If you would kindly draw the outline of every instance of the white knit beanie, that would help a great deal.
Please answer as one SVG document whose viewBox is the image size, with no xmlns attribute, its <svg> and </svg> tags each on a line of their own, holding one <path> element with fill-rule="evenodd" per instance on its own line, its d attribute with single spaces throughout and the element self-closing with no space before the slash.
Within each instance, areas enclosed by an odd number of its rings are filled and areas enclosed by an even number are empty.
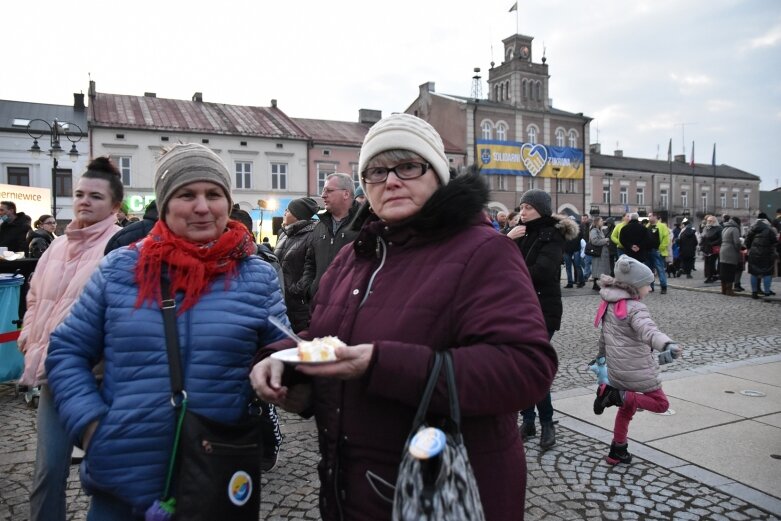
<svg viewBox="0 0 781 521">
<path fill-rule="evenodd" d="M 615 280 L 622 282 L 638 289 L 645 286 L 651 285 L 654 281 L 654 274 L 646 265 L 626 255 L 621 255 L 614 265 Z"/>
<path fill-rule="evenodd" d="M 359 172 L 362 174 L 370 160 L 380 153 L 390 150 L 406 150 L 416 153 L 431 165 L 443 185 L 447 184 L 450 178 L 450 173 L 442 139 L 434 128 L 424 120 L 406 113 L 389 115 L 373 125 L 366 135 L 359 156 Z M 360 180 L 361 186 L 365 189 L 362 175 Z"/>
</svg>

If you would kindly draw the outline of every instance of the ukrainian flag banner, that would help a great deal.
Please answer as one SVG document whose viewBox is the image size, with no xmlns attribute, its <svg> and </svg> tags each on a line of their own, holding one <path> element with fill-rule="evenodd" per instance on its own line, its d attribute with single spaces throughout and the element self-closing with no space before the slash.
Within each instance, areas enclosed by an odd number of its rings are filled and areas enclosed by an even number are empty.
<svg viewBox="0 0 781 521">
<path fill-rule="evenodd" d="M 527 143 L 489 140 L 477 140 L 477 146 L 481 171 L 485 174 L 567 178 L 568 179 L 583 179 L 584 173 L 584 155 L 582 150 L 568 147 L 556 147 Z"/>
<path fill-rule="evenodd" d="M 485 174 L 511 175 L 520 176 L 527 176 L 531 175 L 525 168 L 521 156 L 521 147 L 522 143 L 505 141 L 487 140 L 480 140 L 476 141 L 478 153 L 478 163 L 481 167 L 481 172 Z"/>
</svg>

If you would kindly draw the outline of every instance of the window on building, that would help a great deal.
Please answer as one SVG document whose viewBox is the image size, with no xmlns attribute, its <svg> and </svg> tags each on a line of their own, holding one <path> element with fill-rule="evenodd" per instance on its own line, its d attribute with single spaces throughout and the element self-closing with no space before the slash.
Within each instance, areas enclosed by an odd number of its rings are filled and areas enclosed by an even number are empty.
<svg viewBox="0 0 781 521">
<path fill-rule="evenodd" d="M 525 78 L 522 82 L 522 94 L 523 98 L 528 98 L 529 90 L 529 84 L 528 82 Z"/>
<path fill-rule="evenodd" d="M 565 133 L 563 129 L 560 128 L 556 130 L 555 134 L 556 146 L 559 147 L 564 147 L 565 143 Z"/>
<path fill-rule="evenodd" d="M 733 209 L 735 209 L 739 208 L 738 203 L 738 195 L 737 193 L 733 193 L 732 196 L 732 205 Z"/>
<path fill-rule="evenodd" d="M 701 197 L 701 202 L 702 210 L 704 211 L 708 211 L 708 193 L 706 192 L 702 192 Z"/>
<path fill-rule="evenodd" d="M 577 148 L 578 143 L 577 134 L 575 130 L 570 130 L 568 136 L 569 141 L 568 146 L 572 148 Z"/>
<path fill-rule="evenodd" d="M 317 194 L 321 194 L 324 188 L 327 176 L 333 173 L 336 173 L 336 165 L 332 163 L 317 163 Z"/>
<path fill-rule="evenodd" d="M 287 183 L 288 163 L 271 163 L 271 186 L 272 190 L 287 190 Z"/>
<path fill-rule="evenodd" d="M 252 166 L 252 162 L 237 161 L 235 163 L 236 185 L 236 189 L 251 189 Z"/>
<path fill-rule="evenodd" d="M 481 126 L 482 134 L 482 139 L 487 140 L 491 140 L 492 138 L 492 125 L 490 121 L 484 121 Z"/>
<path fill-rule="evenodd" d="M 352 177 L 355 188 L 359 187 L 360 185 L 360 175 L 358 169 L 358 163 L 351 163 L 351 167 Z"/>
<path fill-rule="evenodd" d="M 507 139 L 507 126 L 503 123 L 498 123 L 496 127 L 496 134 L 497 140 L 504 141 L 508 140 Z"/>
<path fill-rule="evenodd" d="M 681 206 L 685 209 L 689 207 L 688 198 L 688 191 L 682 191 L 681 194 Z"/>
<path fill-rule="evenodd" d="M 29 167 L 16 167 L 9 166 L 7 169 L 7 174 L 8 184 L 14 185 L 25 186 L 30 186 Z"/>
<path fill-rule="evenodd" d="M 610 202 L 610 187 L 609 185 L 605 185 L 603 186 L 602 195 L 602 203 L 609 204 Z"/>
<path fill-rule="evenodd" d="M 503 175 L 493 175 L 489 177 L 491 189 L 499 191 L 506 191 L 507 180 L 507 176 Z"/>
<path fill-rule="evenodd" d="M 627 187 L 622 187 L 620 188 L 619 199 L 619 203 L 625 205 L 629 204 L 628 203 L 628 191 Z"/>
<path fill-rule="evenodd" d="M 744 208 L 746 209 L 750 209 L 750 198 L 749 194 L 744 194 Z"/>
<path fill-rule="evenodd" d="M 528 142 L 532 144 L 536 144 L 537 142 L 537 129 L 535 126 L 531 125 L 527 128 Z"/>
<path fill-rule="evenodd" d="M 669 204 L 669 200 L 668 189 L 664 188 L 665 189 L 660 189 L 660 204 L 661 208 L 666 209 L 668 208 Z"/>
<path fill-rule="evenodd" d="M 72 180 L 73 178 L 72 173 L 72 169 L 60 169 L 58 168 L 55 176 L 56 188 L 56 193 L 58 197 L 72 197 L 73 193 Z"/>
<path fill-rule="evenodd" d="M 639 186 L 636 190 L 636 197 L 637 205 L 645 205 L 644 188 L 640 187 Z"/>
<path fill-rule="evenodd" d="M 720 204 L 721 208 L 726 208 L 727 206 L 727 194 L 724 192 L 723 191 L 720 195 Z"/>
<path fill-rule="evenodd" d="M 131 156 L 111 156 L 112 161 L 113 161 L 119 170 L 121 174 L 122 182 L 124 186 L 131 186 Z"/>
</svg>

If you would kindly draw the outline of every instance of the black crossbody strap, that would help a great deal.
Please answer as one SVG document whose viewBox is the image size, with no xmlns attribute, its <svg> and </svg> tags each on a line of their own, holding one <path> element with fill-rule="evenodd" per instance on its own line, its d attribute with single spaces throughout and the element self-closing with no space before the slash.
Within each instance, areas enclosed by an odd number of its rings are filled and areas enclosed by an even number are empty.
<svg viewBox="0 0 781 521">
<path fill-rule="evenodd" d="M 172 396 L 172 402 L 176 402 L 178 397 L 183 393 L 183 382 L 181 362 L 176 321 L 176 305 L 174 297 L 170 291 L 170 283 L 165 277 L 161 277 L 161 291 L 163 299 L 161 308 L 163 315 L 166 343 L 170 373 Z"/>
</svg>

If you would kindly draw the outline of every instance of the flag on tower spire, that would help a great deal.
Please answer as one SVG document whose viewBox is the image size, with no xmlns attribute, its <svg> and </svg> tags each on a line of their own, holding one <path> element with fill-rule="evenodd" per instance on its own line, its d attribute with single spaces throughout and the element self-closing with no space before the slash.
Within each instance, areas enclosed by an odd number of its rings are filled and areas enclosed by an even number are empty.
<svg viewBox="0 0 781 521">
<path fill-rule="evenodd" d="M 518 4 L 516 1 L 509 10 L 508 12 L 518 11 L 517 10 Z"/>
</svg>

